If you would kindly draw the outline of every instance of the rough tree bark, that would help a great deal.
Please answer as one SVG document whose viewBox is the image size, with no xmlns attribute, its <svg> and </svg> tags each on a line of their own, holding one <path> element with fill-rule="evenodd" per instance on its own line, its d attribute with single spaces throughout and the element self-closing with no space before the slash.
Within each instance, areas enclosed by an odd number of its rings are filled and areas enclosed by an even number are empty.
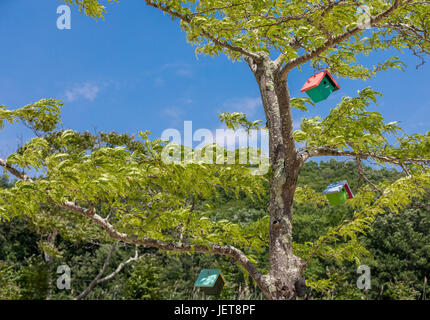
<svg viewBox="0 0 430 320">
<path fill-rule="evenodd" d="M 270 183 L 270 199 L 268 211 L 270 216 L 269 235 L 269 253 L 270 273 L 265 276 L 266 286 L 260 286 L 267 298 L 281 300 L 291 299 L 295 298 L 295 283 L 301 278 L 302 268 L 304 261 L 292 253 L 292 206 L 301 162 L 296 150 L 293 135 L 293 125 L 290 104 L 290 99 L 286 77 L 281 73 L 279 64 L 267 56 L 262 60 L 256 61 L 251 58 L 246 59 L 255 77 L 259 87 L 269 130 L 269 150 L 272 167 L 272 173 Z"/>
<path fill-rule="evenodd" d="M 45 252 L 43 253 L 45 261 L 45 262 L 48 268 L 48 272 L 46 282 L 47 280 L 47 291 L 46 300 L 50 300 L 51 299 L 52 291 L 52 278 L 53 266 L 54 260 L 52 256 Z M 52 233 L 48 234 L 48 243 L 51 248 L 54 248 L 55 244 L 55 240 L 58 234 L 58 230 L 54 230 Z"/>
</svg>

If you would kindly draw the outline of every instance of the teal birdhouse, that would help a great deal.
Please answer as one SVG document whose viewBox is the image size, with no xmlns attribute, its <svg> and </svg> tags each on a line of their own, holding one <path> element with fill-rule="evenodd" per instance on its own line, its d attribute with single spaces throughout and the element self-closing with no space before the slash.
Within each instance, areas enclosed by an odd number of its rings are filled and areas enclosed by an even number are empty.
<svg viewBox="0 0 430 320">
<path fill-rule="evenodd" d="M 328 98 L 331 93 L 340 89 L 339 85 L 335 81 L 328 71 L 323 71 L 310 77 L 307 81 L 302 87 L 301 92 L 305 92 L 310 97 L 313 102 L 319 102 Z"/>
<path fill-rule="evenodd" d="M 344 203 L 349 199 L 350 199 L 354 197 L 352 192 L 346 180 L 342 180 L 344 181 L 335 182 L 329 185 L 323 192 L 326 196 L 330 204 L 335 205 L 343 204 Z"/>
<path fill-rule="evenodd" d="M 206 295 L 219 295 L 226 283 L 222 274 L 219 269 L 202 269 L 197 279 L 193 286 L 200 288 Z"/>
</svg>

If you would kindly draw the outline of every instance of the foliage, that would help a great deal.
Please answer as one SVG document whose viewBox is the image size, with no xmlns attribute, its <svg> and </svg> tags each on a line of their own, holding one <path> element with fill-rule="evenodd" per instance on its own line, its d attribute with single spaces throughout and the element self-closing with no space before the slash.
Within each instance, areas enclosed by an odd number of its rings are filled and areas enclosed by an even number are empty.
<svg viewBox="0 0 430 320">
<path fill-rule="evenodd" d="M 429 276 L 428 271 L 428 267 L 430 259 L 429 235 L 428 234 L 430 219 L 428 207 L 428 197 L 421 202 L 417 203 L 410 208 L 398 214 L 388 214 L 380 217 L 375 221 L 374 229 L 364 241 L 367 248 L 371 251 L 374 258 L 369 264 L 372 270 L 373 278 L 373 285 L 380 290 L 380 298 L 389 299 L 424 298 L 423 293 L 425 289 L 425 279 Z"/>
<path fill-rule="evenodd" d="M 363 261 L 372 268 L 372 289 L 366 293 L 356 288 L 355 284 L 357 277 L 355 265 L 347 262 L 338 263 L 329 256 L 322 255 L 314 259 L 305 273 L 308 285 L 312 285 L 312 295 L 314 299 L 385 299 L 410 298 L 421 299 L 424 287 L 424 278 L 428 273 L 427 264 L 429 228 L 427 227 L 429 214 L 425 208 L 403 210 L 398 214 L 390 214 L 379 216 L 367 236 L 357 238 L 370 253 Z M 202 296 L 193 290 L 193 284 L 201 268 L 221 267 L 229 285 L 224 289 L 222 298 L 231 299 L 262 299 L 261 294 L 249 278 L 246 282 L 247 273 L 230 260 L 222 257 L 201 255 L 167 255 L 150 250 L 141 252 L 145 256 L 136 263 L 127 267 L 113 279 L 95 287 L 88 297 L 90 299 L 139 299 L 138 295 L 133 296 L 131 292 L 143 292 L 142 297 L 146 295 L 163 299 L 198 299 Z M 57 248 L 63 253 L 61 258 L 56 259 L 55 265 L 68 264 L 72 269 L 72 292 L 55 290 L 52 299 L 69 299 L 81 292 L 98 273 L 106 257 L 108 247 L 91 244 L 98 240 L 84 238 L 77 242 L 73 237 L 65 239 L 59 238 L 56 242 Z M 327 233 L 330 228 L 339 224 L 353 214 L 351 206 L 316 206 L 298 201 L 295 205 L 294 224 L 294 243 L 298 244 L 317 241 L 318 237 Z M 19 279 L 19 264 L 26 265 L 25 258 L 35 254 L 40 254 L 40 250 L 37 246 L 38 236 L 28 229 L 30 224 L 17 220 L 11 220 L 0 225 L 0 234 L 4 240 L 0 246 L 3 250 L 0 259 L 14 263 L 15 267 L 9 270 L 10 278 Z M 266 194 L 260 201 L 252 202 L 242 193 L 239 200 L 232 195 L 221 192 L 219 197 L 211 201 L 209 213 L 214 221 L 229 219 L 236 223 L 246 224 L 266 216 L 265 208 L 268 200 Z M 354 181 L 359 179 L 354 162 L 339 162 L 332 160 L 328 162 L 309 162 L 301 170 L 299 185 L 319 192 L 323 190 L 330 179 L 337 180 L 347 179 L 356 192 Z M 399 171 L 366 167 L 365 171 L 367 176 L 376 183 L 396 181 L 402 175 Z M 107 274 L 113 271 L 117 265 L 133 255 L 133 248 L 122 247 L 115 250 Z M 393 284 L 400 282 L 415 290 L 408 297 L 405 291 L 402 296 L 393 292 Z M 260 269 L 267 270 L 267 250 L 255 253 Z M 14 288 L 22 289 L 34 285 L 21 281 L 19 286 L 13 280 Z M 22 293 L 14 296 L 9 295 L 8 299 L 22 297 Z M 144 273 L 150 277 L 145 280 Z"/>
<path fill-rule="evenodd" d="M 26 125 L 30 126 L 36 130 L 47 132 L 54 130 L 59 122 L 60 108 L 62 105 L 58 100 L 52 99 L 44 99 L 35 103 L 13 110 L 9 110 L 4 106 L 0 104 L 0 129 L 2 129 L 4 120 L 12 124 L 19 121 Z"/>
<path fill-rule="evenodd" d="M 79 261 L 77 288 L 82 291 L 89 279 L 78 279 L 86 274 L 97 275 L 113 237 L 131 243 L 151 243 L 154 247 L 171 248 L 193 255 L 195 249 L 223 246 L 223 250 L 240 250 L 242 267 L 244 259 L 267 272 L 268 233 L 269 218 L 262 203 L 272 208 L 274 202 L 287 203 L 266 181 L 276 182 L 286 170 L 294 171 L 310 158 L 317 156 L 349 156 L 354 158 L 359 176 L 354 198 L 339 209 L 329 208 L 320 193 L 328 181 L 320 183 L 322 175 L 306 184 L 299 180 L 294 206 L 297 212 L 292 223 L 305 226 L 294 237 L 293 249 L 305 262 L 308 285 L 322 298 L 360 297 L 360 293 L 349 285 L 350 275 L 346 268 L 373 260 L 379 253 L 364 240 L 380 217 L 403 213 L 427 196 L 430 185 L 430 133 L 409 135 L 402 132 L 396 122 L 385 123 L 381 114 L 368 110 L 381 94 L 369 88 L 358 91 L 357 97 L 344 97 L 326 118 L 316 117 L 303 119 L 299 131 L 291 132 L 290 107 L 306 112 L 310 99 L 289 98 L 287 79 L 289 71 L 308 62 L 315 69 L 329 69 L 333 74 L 354 79 L 367 79 L 386 69 L 403 69 L 403 63 L 396 57 L 368 66 L 356 62 L 358 56 L 386 50 L 407 48 L 420 58 L 430 50 L 429 31 L 430 7 L 428 1 L 298 1 L 231 1 L 159 0 L 145 3 L 179 20 L 189 42 L 196 46 L 196 52 L 213 56 L 223 53 L 233 60 L 245 59 L 257 79 L 266 76 L 268 81 L 259 82 L 271 136 L 277 150 L 271 150 L 271 165 L 276 168 L 266 176 L 255 175 L 250 168 L 255 162 L 237 163 L 235 150 L 233 163 L 214 161 L 209 163 L 188 161 L 201 151 L 150 139 L 150 132 L 139 132 L 137 137 L 109 132 L 92 135 L 71 130 L 55 130 L 60 122 L 60 101 L 47 99 L 13 110 L 0 105 L 0 130 L 4 120 L 13 123 L 20 122 L 33 129 L 37 135 L 0 164 L 7 171 L 19 179 L 13 186 L 0 188 L 0 218 L 7 224 L 21 223 L 37 238 L 29 240 L 32 246 L 13 257 L 14 245 L 1 251 L 7 260 L 19 262 L 16 278 L 12 267 L 4 267 L 5 295 L 34 299 L 50 298 L 53 261 L 65 259 Z M 125 286 L 115 288 L 129 298 L 164 298 L 168 293 L 155 287 L 161 278 L 154 256 L 138 264 L 132 270 Z M 388 278 L 386 296 L 391 298 L 418 297 L 418 291 L 407 283 L 411 278 L 401 273 L 401 280 Z M 222 113 L 219 118 L 231 129 L 244 128 L 249 131 L 260 127 L 260 121 L 249 121 L 244 113 Z M 97 0 L 65 0 L 66 4 L 77 5 L 81 12 L 95 18 L 102 18 L 106 8 Z M 384 177 L 373 183 L 363 171 L 375 171 L 361 166 L 361 162 L 372 159 L 378 165 L 392 164 L 402 169 L 403 175 L 382 170 L 375 175 Z M 409 255 L 412 250 L 399 240 L 402 236 L 391 232 L 384 254 L 398 247 Z M 66 246 L 92 242 L 101 247 L 82 252 L 74 259 Z M 419 255 L 412 268 L 420 268 L 427 260 L 427 247 L 420 242 L 421 232 L 416 239 Z M 218 261 L 238 279 L 240 274 L 247 287 L 251 287 L 247 272 L 234 274 L 233 267 L 218 257 Z M 361 8 L 368 5 L 371 19 L 364 24 Z M 39 178 L 30 178 L 22 172 L 38 170 Z M 96 297 L 105 293 L 103 285 L 91 294 Z M 233 287 L 227 286 L 222 298 L 233 294 Z M 94 257 L 97 263 L 92 267 L 85 262 Z M 330 163 L 326 169 L 332 173 L 337 164 Z M 294 140 L 303 145 L 296 154 Z M 280 150 L 285 152 L 281 159 L 273 158 Z M 270 94 L 276 97 L 279 105 L 272 103 Z M 117 260 L 128 255 L 115 252 Z M 289 234 L 285 234 L 286 244 L 290 245 Z M 33 249 L 40 255 L 29 255 Z M 204 151 L 209 151 L 215 146 L 208 146 Z M 14 236 L 6 233 L 5 240 Z M 407 229 L 413 235 L 415 228 Z M 19 294 L 13 293 L 23 287 Z"/>
<path fill-rule="evenodd" d="M 94 19 L 101 18 L 103 19 L 103 15 L 106 11 L 105 6 L 100 3 L 102 1 L 94 0 L 64 0 L 66 4 L 70 5 L 74 4 L 78 6 L 80 13 L 84 13 L 88 16 L 90 16 L 94 18 Z M 109 3 L 117 2 L 119 0 L 108 0 Z"/>
<path fill-rule="evenodd" d="M 385 295 L 390 298 L 396 300 L 415 300 L 420 294 L 418 291 L 413 288 L 410 287 L 407 283 L 403 282 L 399 282 L 391 283 L 391 282 L 387 284 L 387 289 Z"/>
<path fill-rule="evenodd" d="M 6 262 L 0 260 L 0 300 L 13 300 L 21 298 L 20 288 L 17 282 L 17 276 L 13 270 L 13 266 L 8 265 Z"/>
<path fill-rule="evenodd" d="M 236 130 L 242 128 L 244 128 L 248 133 L 253 129 L 260 129 L 260 123 L 262 122 L 261 120 L 257 120 L 252 122 L 247 119 L 245 113 L 235 112 L 232 113 L 226 112 L 219 114 L 219 117 L 222 122 L 226 124 L 226 125 L 229 129 Z"/>
<path fill-rule="evenodd" d="M 163 288 L 159 285 L 162 281 L 160 274 L 154 262 L 154 259 L 148 258 L 150 259 L 145 259 L 143 263 L 139 263 L 134 265 L 132 274 L 127 281 L 125 292 L 125 297 L 128 299 L 151 300 L 164 298 L 164 296 L 160 294 L 162 290 L 166 290 L 168 288 Z"/>
<path fill-rule="evenodd" d="M 138 237 L 156 238 L 164 241 L 178 240 L 179 235 L 195 245 L 215 242 L 222 243 L 229 241 L 239 246 L 248 245 L 260 247 L 262 241 L 245 239 L 241 235 L 246 228 L 223 220 L 215 224 L 199 209 L 198 213 L 192 204 L 199 199 L 212 199 L 217 197 L 219 188 L 236 195 L 243 192 L 252 197 L 261 195 L 263 178 L 251 174 L 248 169 L 238 164 L 223 165 L 190 164 L 174 163 L 166 164 L 162 158 L 164 142 L 160 140 L 149 141 L 147 132 L 139 132 L 139 139 L 113 133 L 107 134 L 102 133 L 96 137 L 67 130 L 40 137 L 34 138 L 15 153 L 9 156 L 7 160 L 9 164 L 27 168 L 40 169 L 45 176 L 34 181 L 18 181 L 12 188 L 1 190 L 1 211 L 7 213 L 7 218 L 19 217 L 24 214 L 46 225 L 52 223 L 51 219 L 43 221 L 40 214 L 51 202 L 59 204 L 70 201 L 87 206 L 97 207 L 117 225 L 119 230 Z M 12 117 L 28 113 L 18 109 L 13 113 Z M 57 228 L 64 236 L 69 228 L 60 228 L 57 224 Z"/>
</svg>

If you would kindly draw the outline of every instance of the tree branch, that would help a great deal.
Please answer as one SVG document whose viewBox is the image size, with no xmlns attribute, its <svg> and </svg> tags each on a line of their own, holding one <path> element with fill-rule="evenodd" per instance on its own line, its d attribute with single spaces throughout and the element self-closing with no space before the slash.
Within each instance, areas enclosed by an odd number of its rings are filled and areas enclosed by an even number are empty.
<svg viewBox="0 0 430 320">
<path fill-rule="evenodd" d="M 118 266 L 112 273 L 103 278 L 98 280 L 97 283 L 98 284 L 102 283 L 111 279 L 117 275 L 124 267 L 132 262 L 136 261 L 142 257 L 143 256 L 139 256 L 138 252 L 138 248 L 136 245 L 135 250 L 135 255 L 124 262 L 123 262 L 120 264 Z"/>
<path fill-rule="evenodd" d="M 137 245 L 135 248 L 135 255 L 130 258 L 124 262 L 120 263 L 114 271 L 108 275 L 102 278 L 101 277 L 105 272 L 109 263 L 114 249 L 117 243 L 114 243 L 111 248 L 106 258 L 104 265 L 99 273 L 90 284 L 80 295 L 75 298 L 75 300 L 80 300 L 86 297 L 93 289 L 97 285 L 112 279 L 127 265 L 137 260 L 143 256 L 139 257 Z"/>
<path fill-rule="evenodd" d="M 236 248 L 231 246 L 223 246 L 215 244 L 206 245 L 185 245 L 181 243 L 165 242 L 160 240 L 148 238 L 139 239 L 118 231 L 108 222 L 96 213 L 94 207 L 87 209 L 81 207 L 72 202 L 65 202 L 60 204 L 55 203 L 65 209 L 70 210 L 83 215 L 87 217 L 100 226 L 108 233 L 111 238 L 132 244 L 152 247 L 167 251 L 203 253 L 216 254 L 227 256 L 233 259 L 242 265 L 256 282 L 259 286 L 264 288 L 265 284 L 262 280 L 263 275 L 259 271 L 246 256 L 243 252 Z"/>
<path fill-rule="evenodd" d="M 363 172 L 361 165 L 361 160 L 360 158 L 356 158 L 358 174 L 359 174 L 359 179 L 363 179 L 362 178 L 376 191 L 381 195 L 383 194 L 383 191 L 380 189 L 373 183 L 369 180 Z M 359 186 L 358 184 L 357 189 Z"/>
<path fill-rule="evenodd" d="M 93 279 L 89 285 L 81 294 L 77 296 L 74 300 L 80 300 L 86 297 L 99 282 L 98 283 L 99 280 L 105 272 L 107 268 L 109 265 L 112 255 L 113 252 L 116 246 L 115 242 L 111 247 L 107 256 L 104 264 L 102 268 L 95 278 Z"/>
<path fill-rule="evenodd" d="M 408 31 L 412 32 L 415 36 L 421 40 L 426 42 L 430 42 L 430 38 L 426 37 L 425 34 L 425 30 L 406 24 L 402 23 L 387 23 L 379 25 L 375 26 L 381 28 L 389 28 L 397 30 L 401 32 L 402 31 Z"/>
<path fill-rule="evenodd" d="M 376 160 L 401 166 L 405 164 L 430 165 L 430 159 L 418 158 L 413 158 L 404 160 L 394 157 L 388 156 L 384 156 L 374 153 L 359 153 L 352 151 L 341 151 L 341 150 L 329 147 L 316 147 L 318 148 L 308 149 L 301 153 L 302 164 L 304 164 L 308 159 L 312 157 L 329 156 L 349 156 L 362 159 L 366 159 L 371 158 Z"/>
<path fill-rule="evenodd" d="M 202 35 L 209 39 L 217 45 L 221 46 L 230 50 L 240 53 L 245 56 L 251 57 L 257 61 L 261 61 L 262 57 L 259 55 L 246 50 L 244 48 L 237 46 L 231 44 L 226 41 L 218 39 L 209 32 L 206 29 L 202 28 Z M 165 6 L 159 3 L 154 3 L 148 0 L 145 0 L 147 5 L 160 10 L 169 14 L 177 18 L 188 24 L 191 24 L 193 17 L 188 16 L 177 12 L 168 7 L 167 5 Z"/>
<path fill-rule="evenodd" d="M 303 55 L 291 60 L 282 68 L 281 72 L 284 78 L 288 72 L 288 71 L 300 65 L 305 63 L 318 56 L 325 51 L 334 46 L 362 31 L 361 26 L 357 26 L 339 35 L 326 40 L 323 45 Z M 391 14 L 400 6 L 401 0 L 394 0 L 394 1 L 391 7 L 385 11 L 374 17 L 371 17 L 369 22 L 371 26 L 375 26 L 379 22 Z"/>
<path fill-rule="evenodd" d="M 250 275 L 256 282 L 263 292 L 267 292 L 267 285 L 264 280 L 264 276 L 245 255 L 242 251 L 232 246 L 224 246 L 216 244 L 202 245 L 186 245 L 181 243 L 165 242 L 157 239 L 145 238 L 141 239 L 122 233 L 117 230 L 104 218 L 97 214 L 94 207 L 84 208 L 74 202 L 68 201 L 61 203 L 57 203 L 48 197 L 48 201 L 55 205 L 82 215 L 88 218 L 105 230 L 111 238 L 128 243 L 140 246 L 144 246 L 153 247 L 158 249 L 167 251 L 200 253 L 224 255 L 231 258 L 240 264 Z M 23 173 L 20 172 L 0 158 L 0 166 L 4 167 L 9 172 L 19 179 L 31 182 L 35 182 Z"/>
<path fill-rule="evenodd" d="M 17 178 L 24 181 L 33 182 L 33 180 L 22 172 L 20 172 L 7 163 L 7 162 L 0 158 L 0 166 L 4 167 L 7 171 Z"/>
</svg>

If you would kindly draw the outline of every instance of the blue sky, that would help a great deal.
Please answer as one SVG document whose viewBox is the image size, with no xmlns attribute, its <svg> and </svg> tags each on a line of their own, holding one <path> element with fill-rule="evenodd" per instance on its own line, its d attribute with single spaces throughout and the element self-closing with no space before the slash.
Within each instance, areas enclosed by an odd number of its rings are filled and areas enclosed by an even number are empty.
<svg viewBox="0 0 430 320">
<path fill-rule="evenodd" d="M 56 8 L 63 2 L 58 0 L 0 0 L 0 104 L 13 109 L 46 98 L 59 98 L 65 103 L 63 114 L 63 127 L 77 130 L 108 131 L 135 133 L 140 130 L 151 130 L 154 138 L 158 138 L 163 130 L 170 128 L 182 129 L 184 120 L 193 120 L 193 129 L 206 128 L 212 130 L 221 127 L 217 116 L 220 111 L 239 111 L 247 113 L 251 119 L 263 119 L 264 115 L 260 101 L 258 88 L 252 75 L 245 63 L 233 63 L 223 56 L 213 58 L 202 56 L 196 58 L 193 47 L 186 43 L 185 36 L 176 22 L 152 8 L 145 6 L 142 0 L 129 0 L 110 5 L 104 21 L 97 21 L 79 14 L 76 8 L 72 8 L 72 30 L 58 30 L 56 26 L 57 17 Z M 383 72 L 371 81 L 337 79 L 342 88 L 327 100 L 319 103 L 308 113 L 294 112 L 296 127 L 302 118 L 319 114 L 323 116 L 345 95 L 355 95 L 357 90 L 370 86 L 384 94 L 377 108 L 389 121 L 399 121 L 407 133 L 424 133 L 430 129 L 430 63 L 416 70 L 418 60 L 409 54 L 405 54 L 400 57 L 408 66 L 406 72 L 396 70 Z M 0 156 L 5 157 L 12 152 L 21 139 L 25 141 L 31 136 L 31 132 L 21 126 L 8 126 L 0 132 Z M 294 70 L 289 77 L 291 96 L 301 97 L 300 88 L 313 71 L 305 67 L 302 73 Z M 387 53 L 385 57 L 399 53 Z"/>
</svg>

